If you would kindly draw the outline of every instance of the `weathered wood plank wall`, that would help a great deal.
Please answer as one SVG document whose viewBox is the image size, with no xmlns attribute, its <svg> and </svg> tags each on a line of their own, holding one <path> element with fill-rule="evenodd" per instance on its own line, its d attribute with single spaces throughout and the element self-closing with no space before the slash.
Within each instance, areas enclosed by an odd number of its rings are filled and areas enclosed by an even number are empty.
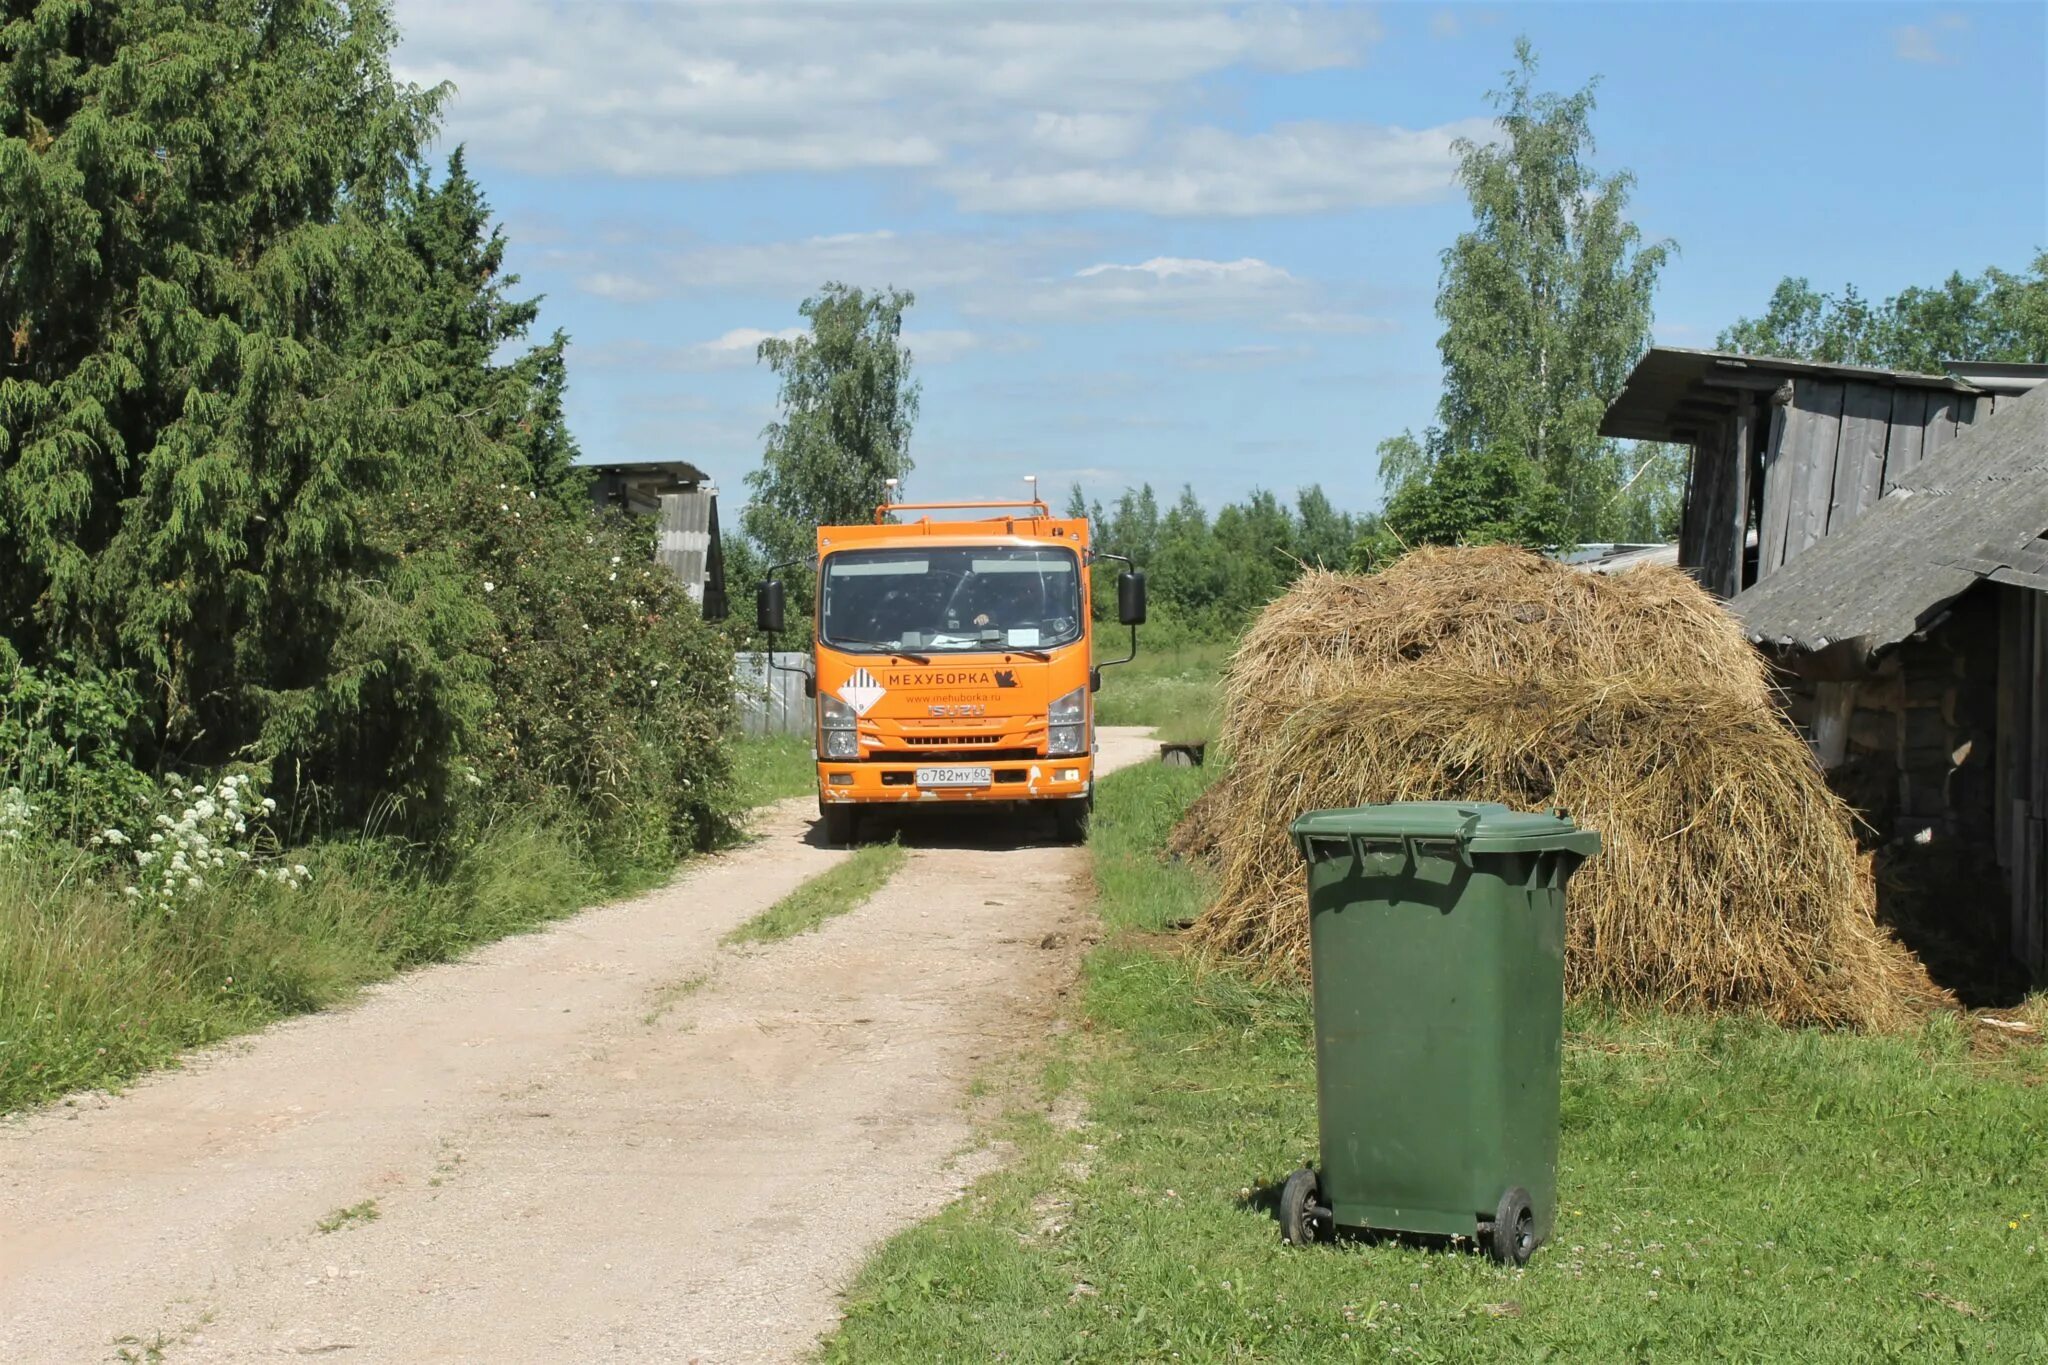
<svg viewBox="0 0 2048 1365">
<path fill-rule="evenodd" d="M 1915 468 L 1953 442 L 1958 432 L 1993 412 L 1996 398 L 1867 381 L 1794 378 L 1791 403 L 1773 406 L 1764 450 L 1762 502 L 1755 528 L 1758 537 L 1757 578 L 1768 576 L 1821 538 L 1844 529 Z M 1750 529 L 1746 504 L 1738 524 L 1726 499 L 1731 491 L 1746 499 L 1747 487 L 1734 487 L 1748 465 L 1727 457 L 1726 446 L 1733 440 L 1724 424 L 1702 433 L 1694 458 L 1699 462 L 1685 524 L 1700 540 L 1691 554 L 1681 548 L 1681 563 L 1698 568 L 1703 582 L 1718 592 L 1730 554 L 1738 565 Z M 1712 470 L 1712 484 L 1702 483 L 1698 473 Z"/>
<path fill-rule="evenodd" d="M 1995 798 L 1995 854 L 2011 892 L 2009 945 L 2012 957 L 2029 970 L 2037 983 L 2048 984 L 2048 594 L 2027 588 L 2000 585 L 2000 600 Z"/>
<path fill-rule="evenodd" d="M 2022 740 L 2026 771 L 2015 780 L 2028 797 L 2024 807 L 2013 812 L 2016 823 L 2015 848 L 2020 864 L 2010 875 L 2014 893 L 2012 946 L 2015 957 L 2029 969 L 2037 982 L 2048 982 L 2048 611 L 2043 611 L 2043 595 L 2030 589 L 2023 591 L 2025 620 L 2022 649 L 2028 664 L 2013 685 L 2023 688 L 2021 708 L 2025 716 Z"/>
</svg>

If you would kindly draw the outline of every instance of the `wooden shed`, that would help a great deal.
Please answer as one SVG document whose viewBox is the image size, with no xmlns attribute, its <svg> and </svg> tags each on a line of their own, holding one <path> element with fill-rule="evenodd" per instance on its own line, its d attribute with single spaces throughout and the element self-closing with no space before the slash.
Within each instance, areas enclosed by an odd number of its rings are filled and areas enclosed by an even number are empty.
<svg viewBox="0 0 2048 1365">
<path fill-rule="evenodd" d="M 1976 373 L 1924 374 L 1659 346 L 1643 356 L 1602 422 L 1602 435 L 1688 444 L 1692 452 L 1678 558 L 1709 590 L 1727 598 L 1773 575 L 1818 541 L 1847 528 L 1924 461 L 1936 458 L 1966 430 L 2040 377 L 2041 366 L 1954 367 Z"/>
<path fill-rule="evenodd" d="M 2048 384 L 2020 396 L 1998 396 L 1995 415 L 1984 417 L 1987 395 L 1975 395 L 1973 422 L 1903 472 L 1884 466 L 1886 490 L 1841 531 L 1818 540 L 1730 601 L 1750 638 L 1774 655 L 1784 672 L 1795 717 L 1803 721 L 1820 759 L 1908 855 L 1961 854 L 2003 882 L 2007 906 L 2000 935 L 2009 954 L 2039 982 L 2048 981 Z"/>
<path fill-rule="evenodd" d="M 674 574 L 709 619 L 721 619 L 727 611 L 725 574 L 717 507 L 717 490 L 703 471 L 682 460 L 652 460 L 587 466 L 593 505 L 600 510 L 613 509 L 658 519 L 655 559 Z"/>
</svg>

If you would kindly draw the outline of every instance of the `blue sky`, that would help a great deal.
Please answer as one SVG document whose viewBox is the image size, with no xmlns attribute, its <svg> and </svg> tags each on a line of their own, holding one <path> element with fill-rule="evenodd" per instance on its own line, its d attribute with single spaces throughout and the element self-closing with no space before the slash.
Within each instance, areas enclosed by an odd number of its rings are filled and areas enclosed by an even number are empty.
<svg viewBox="0 0 2048 1365">
<path fill-rule="evenodd" d="M 1027 472 L 1107 498 L 1128 484 L 1193 485 L 1206 502 L 1319 482 L 1343 507 L 1378 506 L 1377 441 L 1430 420 L 1437 394 L 1436 256 L 1469 221 L 1451 178 L 1451 139 L 1478 134 L 1518 33 L 1536 44 L 1544 88 L 1567 90 L 1599 75 L 1599 166 L 1637 174 L 1633 216 L 1646 236 L 1679 244 L 1656 301 L 1659 342 L 1702 346 L 1789 273 L 1878 295 L 1992 264 L 2021 269 L 2048 236 L 2048 8 L 2037 4 L 1122 5 L 623 4 L 613 0 L 398 0 L 401 77 L 455 83 L 443 141 L 463 142 L 512 240 L 512 266 L 573 340 L 571 418 L 588 459 L 689 458 L 736 496 L 774 407 L 774 379 L 752 359 L 758 337 L 798 325 L 797 304 L 826 279 L 915 290 L 907 328 L 924 391 L 912 491 L 927 498 L 1008 495 Z"/>
</svg>

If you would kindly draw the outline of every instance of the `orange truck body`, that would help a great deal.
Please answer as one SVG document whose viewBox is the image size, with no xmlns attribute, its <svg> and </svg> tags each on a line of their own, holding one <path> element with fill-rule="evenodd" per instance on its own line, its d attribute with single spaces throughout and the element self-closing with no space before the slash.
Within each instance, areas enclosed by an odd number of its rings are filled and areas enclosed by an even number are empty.
<svg viewBox="0 0 2048 1365">
<path fill-rule="evenodd" d="M 1092 799 L 1095 755 L 1089 529 L 1086 520 L 1053 517 L 1042 503 L 1018 504 L 1025 512 L 954 520 L 997 504 L 885 505 L 874 524 L 822 526 L 817 530 L 818 584 L 814 636 L 818 795 L 827 823 L 851 828 L 852 807 L 900 807 L 907 803 L 1045 803 L 1066 830 L 1083 830 Z M 885 521 L 908 510 L 926 511 L 916 520 Z"/>
</svg>

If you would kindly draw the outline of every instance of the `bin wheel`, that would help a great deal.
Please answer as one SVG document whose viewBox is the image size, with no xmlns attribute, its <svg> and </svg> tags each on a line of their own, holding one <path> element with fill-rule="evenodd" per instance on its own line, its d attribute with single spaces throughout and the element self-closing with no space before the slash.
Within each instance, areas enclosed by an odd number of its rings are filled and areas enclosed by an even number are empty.
<svg viewBox="0 0 2048 1365">
<path fill-rule="evenodd" d="M 1518 1267 L 1526 1264 L 1537 1244 L 1532 1207 L 1528 1193 L 1522 1187 L 1513 1187 L 1503 1194 L 1492 1223 L 1487 1231 L 1486 1244 L 1489 1255 L 1500 1264 Z"/>
<path fill-rule="evenodd" d="M 1334 1229 L 1331 1211 L 1320 1204 L 1318 1178 L 1313 1168 L 1303 1167 L 1290 1174 L 1283 1185 L 1279 1203 L 1279 1210 L 1284 1242 L 1299 1246 L 1330 1238 Z"/>
<path fill-rule="evenodd" d="M 852 844 L 855 840 L 858 811 L 853 805 L 823 804 L 821 810 L 824 840 L 828 845 L 841 846 Z"/>
</svg>

